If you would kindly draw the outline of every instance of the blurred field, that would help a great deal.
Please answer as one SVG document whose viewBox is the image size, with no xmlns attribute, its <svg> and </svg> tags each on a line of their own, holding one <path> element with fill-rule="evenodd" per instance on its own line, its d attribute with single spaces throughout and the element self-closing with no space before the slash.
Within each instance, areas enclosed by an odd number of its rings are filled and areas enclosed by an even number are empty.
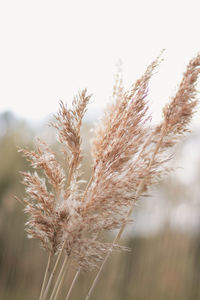
<svg viewBox="0 0 200 300">
<path fill-rule="evenodd" d="M 153 300 L 157 299 L 170 300 L 193 300 L 200 299 L 200 225 L 196 220 L 200 219 L 200 183 L 200 155 L 195 162 L 196 176 L 185 184 L 174 177 L 162 182 L 156 195 L 156 201 L 150 198 L 140 203 L 141 207 L 137 209 L 134 216 L 135 224 L 131 228 L 133 235 L 128 231 L 121 243 L 128 246 L 131 251 L 113 254 L 103 273 L 95 291 L 91 299 L 96 300 L 102 299 L 107 300 Z M 24 228 L 25 218 L 22 205 L 13 199 L 12 195 L 23 197 L 23 187 L 20 182 L 19 171 L 28 169 L 27 163 L 17 151 L 16 145 L 32 147 L 33 131 L 27 124 L 14 118 L 9 112 L 0 116 L 0 244 L 0 299 L 7 300 L 32 300 L 37 299 L 46 264 L 47 257 L 37 241 L 27 240 Z M 82 299 L 87 292 L 93 273 L 80 275 L 78 284 L 72 295 L 72 300 Z M 88 153 L 88 147 L 87 140 L 83 138 L 83 146 L 86 156 L 83 166 L 86 174 L 84 178 L 89 179 L 91 158 Z M 65 294 L 71 282 L 74 270 L 72 269 L 67 278 Z M 148 230 L 148 226 L 156 220 L 157 224 L 160 216 L 163 221 L 156 225 L 156 229 Z M 90 125 L 85 124 L 82 134 L 88 137 Z M 192 143 L 198 147 L 198 143 L 194 143 L 195 136 Z M 193 149 L 190 156 L 188 152 L 189 160 L 193 153 Z M 149 207 L 150 200 L 154 201 Z M 186 213 L 182 213 L 185 206 Z M 179 149 L 180 153 L 185 152 Z M 144 225 L 142 229 L 141 221 Z"/>
</svg>

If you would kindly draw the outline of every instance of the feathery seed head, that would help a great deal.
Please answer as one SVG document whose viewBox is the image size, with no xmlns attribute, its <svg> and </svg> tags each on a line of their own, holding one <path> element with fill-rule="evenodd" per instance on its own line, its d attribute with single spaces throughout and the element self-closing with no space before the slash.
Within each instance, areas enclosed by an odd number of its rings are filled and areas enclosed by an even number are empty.
<svg viewBox="0 0 200 300">
<path fill-rule="evenodd" d="M 160 56 L 150 64 L 143 76 L 126 92 L 124 88 L 120 70 L 117 76 L 113 91 L 114 102 L 109 106 L 96 130 L 96 135 L 92 143 L 92 152 L 94 160 L 93 176 L 85 191 L 80 190 L 81 176 L 80 166 L 82 157 L 81 148 L 80 128 L 85 111 L 90 98 L 85 90 L 80 93 L 74 99 L 70 109 L 61 102 L 59 112 L 55 117 L 55 121 L 52 125 L 56 128 L 59 140 L 64 149 L 63 154 L 67 156 L 68 170 L 64 169 L 58 161 L 55 154 L 46 143 L 38 139 L 36 143 L 36 151 L 20 150 L 30 162 L 33 168 L 42 170 L 45 178 L 40 177 L 36 172 L 32 173 L 26 172 L 22 173 L 26 188 L 25 211 L 28 215 L 26 226 L 29 237 L 39 239 L 45 249 L 53 255 L 59 251 L 64 244 L 66 252 L 78 265 L 87 268 L 95 267 L 106 252 L 111 251 L 113 245 L 104 243 L 98 236 L 101 231 L 119 228 L 129 222 L 129 215 L 139 197 L 148 191 L 149 187 L 159 181 L 169 170 L 167 163 L 171 158 L 171 150 L 187 129 L 197 104 L 196 93 L 196 83 L 200 70 L 200 55 L 198 55 L 190 61 L 176 94 L 164 109 L 162 122 L 157 126 L 152 126 L 150 121 L 147 98 L 150 80 L 156 67 L 160 62 Z M 48 179 L 48 189 L 44 179 Z M 114 248 L 119 249 L 119 245 L 114 245 Z"/>
</svg>

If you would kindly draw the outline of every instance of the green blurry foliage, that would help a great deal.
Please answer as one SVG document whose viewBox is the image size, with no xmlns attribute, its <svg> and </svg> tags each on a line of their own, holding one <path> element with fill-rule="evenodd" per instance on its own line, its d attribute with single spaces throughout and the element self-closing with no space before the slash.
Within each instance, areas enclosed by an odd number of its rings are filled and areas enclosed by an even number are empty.
<svg viewBox="0 0 200 300">
<path fill-rule="evenodd" d="M 26 124 L 26 123 L 17 119 L 9 112 L 4 112 L 0 117 L 0 271 L 0 292 L 0 298 L 4 299 L 4 291 L 6 286 L 6 290 L 10 291 L 14 287 L 16 286 L 16 276 L 19 276 L 17 270 L 23 267 L 22 259 L 21 258 L 25 250 L 23 249 L 24 231 L 24 218 L 21 205 L 14 199 L 13 195 L 17 195 L 22 196 L 23 193 L 20 184 L 20 177 L 19 170 L 24 170 L 28 168 L 27 164 L 17 151 L 17 145 L 21 144 L 30 143 L 32 136 L 32 131 Z M 6 299 L 12 299 L 10 296 Z"/>
</svg>

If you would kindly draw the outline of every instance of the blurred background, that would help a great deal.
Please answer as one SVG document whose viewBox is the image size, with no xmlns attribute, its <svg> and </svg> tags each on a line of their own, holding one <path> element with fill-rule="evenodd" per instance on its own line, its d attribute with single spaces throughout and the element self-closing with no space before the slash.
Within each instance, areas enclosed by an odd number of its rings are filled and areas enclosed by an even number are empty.
<svg viewBox="0 0 200 300">
<path fill-rule="evenodd" d="M 86 87 L 93 97 L 84 120 L 82 134 L 84 158 L 83 165 L 86 180 L 90 177 L 91 167 L 90 147 L 88 141 L 92 135 L 91 129 L 100 117 L 112 93 L 113 79 L 117 61 L 121 58 L 125 88 L 131 85 L 144 71 L 147 65 L 165 48 L 164 60 L 151 82 L 149 97 L 154 124 L 160 120 L 163 106 L 175 92 L 187 63 L 200 49 L 199 33 L 200 23 L 199 15 L 200 5 L 198 0 L 150 1 L 120 1 L 89 1 L 13 1 L 0 1 L 0 183 L 0 299 L 7 300 L 36 300 L 45 268 L 47 257 L 37 241 L 27 240 L 24 228 L 25 218 L 22 205 L 15 200 L 13 196 L 24 197 L 24 192 L 19 171 L 30 170 L 25 160 L 17 151 L 17 146 L 33 148 L 35 135 L 39 135 L 57 149 L 55 133 L 48 125 L 58 108 L 59 99 L 70 104 L 74 94 L 79 90 Z M 200 133 L 199 110 L 191 125 L 191 132 L 176 149 L 172 165 L 177 169 L 151 190 L 149 197 L 140 200 L 134 212 L 134 224 L 129 226 L 120 243 L 131 248 L 130 252 L 113 254 L 106 267 L 91 299 L 118 300 L 153 300 L 157 299 L 172 300 L 200 300 Z M 72 295 L 72 300 L 83 298 L 86 293 L 94 273 L 80 275 L 78 284 Z M 73 269 L 68 275 L 66 282 L 66 290 L 74 274 Z"/>
</svg>

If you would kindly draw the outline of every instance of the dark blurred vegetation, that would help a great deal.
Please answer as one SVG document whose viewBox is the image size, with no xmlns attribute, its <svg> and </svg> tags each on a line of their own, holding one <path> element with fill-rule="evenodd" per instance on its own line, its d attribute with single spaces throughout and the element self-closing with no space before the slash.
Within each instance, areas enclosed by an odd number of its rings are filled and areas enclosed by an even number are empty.
<svg viewBox="0 0 200 300">
<path fill-rule="evenodd" d="M 101 277 L 91 300 L 133 300 L 153 300 L 157 299 L 170 300 L 193 300 L 200 299 L 200 229 L 195 231 L 173 229 L 168 222 L 154 235 L 134 235 L 136 236 L 126 235 L 122 242 L 132 250 L 125 253 L 116 253 L 112 255 Z M 38 241 L 28 240 L 24 229 L 25 217 L 23 211 L 23 206 L 12 197 L 16 194 L 19 198 L 24 196 L 24 189 L 20 182 L 21 180 L 19 172 L 29 168 L 23 157 L 17 151 L 16 145 L 33 147 L 33 137 L 35 133 L 26 123 L 17 119 L 10 113 L 5 113 L 0 116 L 0 299 L 7 300 L 32 300 L 37 299 L 46 264 L 47 256 L 40 247 Z M 86 293 L 94 273 L 91 272 L 80 276 L 78 283 L 72 294 L 72 300 L 82 299 Z M 178 186 L 174 183 L 172 188 L 169 182 L 162 183 L 162 189 L 165 193 L 165 198 L 169 199 L 172 207 L 172 198 L 181 198 L 185 191 L 183 187 Z M 88 149 L 89 141 L 89 125 L 85 124 L 83 131 L 83 146 L 86 156 L 83 165 L 88 180 L 90 174 L 90 168 L 91 160 Z M 65 287 L 68 288 L 74 272 L 74 269 L 68 274 Z M 188 193 L 188 203 L 192 194 Z M 140 208 L 141 214 L 143 208 Z"/>
</svg>

